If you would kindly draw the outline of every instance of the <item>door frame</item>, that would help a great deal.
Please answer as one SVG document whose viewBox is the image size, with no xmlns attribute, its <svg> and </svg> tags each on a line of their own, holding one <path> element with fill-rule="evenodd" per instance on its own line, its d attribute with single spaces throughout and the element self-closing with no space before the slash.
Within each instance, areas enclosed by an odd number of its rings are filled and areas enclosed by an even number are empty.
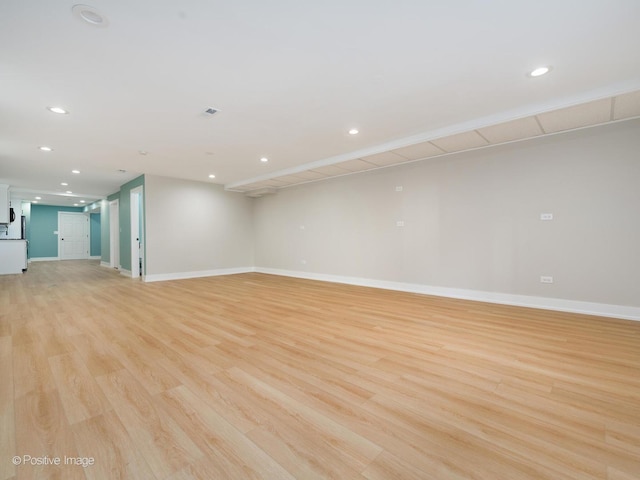
<svg viewBox="0 0 640 480">
<path fill-rule="evenodd" d="M 110 249 L 110 256 L 109 267 L 120 270 L 121 269 L 120 260 L 120 239 L 119 216 L 119 200 L 116 199 L 109 202 L 109 227 L 110 243 L 109 241 Z"/>
<path fill-rule="evenodd" d="M 144 228 L 140 229 L 140 221 L 144 219 L 144 205 L 143 198 L 144 186 L 139 186 L 130 190 L 130 207 L 131 229 L 131 278 L 144 278 L 145 273 L 144 260 Z"/>
</svg>

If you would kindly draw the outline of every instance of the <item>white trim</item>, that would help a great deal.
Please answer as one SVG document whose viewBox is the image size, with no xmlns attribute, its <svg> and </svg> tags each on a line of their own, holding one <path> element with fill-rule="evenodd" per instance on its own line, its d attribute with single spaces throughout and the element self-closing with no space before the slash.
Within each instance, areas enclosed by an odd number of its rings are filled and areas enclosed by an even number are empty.
<svg viewBox="0 0 640 480">
<path fill-rule="evenodd" d="M 202 271 L 182 272 L 163 274 L 144 275 L 144 281 L 147 282 L 164 281 L 206 277 L 246 273 L 250 273 L 256 271 L 254 267 L 235 267 L 237 268 L 232 268 L 209 270 Z"/>
<path fill-rule="evenodd" d="M 132 272 L 128 270 L 123 269 L 119 269 L 120 274 L 127 277 L 131 278 L 132 274 Z"/>
<path fill-rule="evenodd" d="M 478 301 L 500 304 L 600 316 L 640 321 L 640 307 L 625 306 L 543 297 L 510 294 L 433 286 L 380 280 L 296 271 L 257 267 L 254 272 L 269 274 L 362 286 L 444 297 Z"/>
<path fill-rule="evenodd" d="M 101 256 L 90 256 L 89 259 L 93 260 L 97 260 L 101 259 Z"/>
<path fill-rule="evenodd" d="M 59 261 L 59 258 L 57 257 L 33 257 L 29 258 L 30 263 L 31 262 L 46 261 Z"/>
<path fill-rule="evenodd" d="M 113 267 L 111 267 L 109 262 L 106 262 L 101 260 L 100 265 L 102 267 L 111 268 Z M 100 258 L 99 256 L 98 258 Z"/>
</svg>

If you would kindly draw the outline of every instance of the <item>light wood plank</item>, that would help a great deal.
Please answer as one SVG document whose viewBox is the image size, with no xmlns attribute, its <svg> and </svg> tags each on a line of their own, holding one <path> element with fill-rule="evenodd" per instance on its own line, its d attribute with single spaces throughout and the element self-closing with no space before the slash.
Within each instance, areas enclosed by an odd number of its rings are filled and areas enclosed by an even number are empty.
<svg viewBox="0 0 640 480">
<path fill-rule="evenodd" d="M 63 405 L 68 422 L 72 424 L 96 416 L 112 408 L 78 353 L 50 357 L 49 362 L 57 389 Z"/>
<path fill-rule="evenodd" d="M 112 410 L 75 424 L 72 428 L 80 456 L 94 459 L 94 464 L 86 468 L 85 475 L 88 480 L 101 480 L 106 479 L 115 480 L 136 479 L 145 480 L 155 478 L 144 457 L 131 438 L 115 412 Z"/>
<path fill-rule="evenodd" d="M 11 460 L 16 454 L 15 436 L 16 432 L 15 427 L 14 393 L 12 341 L 10 336 L 0 336 L 0 450 L 1 454 L 0 461 L 0 480 L 6 480 L 12 477 L 16 474 L 16 468 Z"/>
<path fill-rule="evenodd" d="M 164 412 L 156 407 L 152 399 L 146 391 L 129 372 L 123 370 L 96 378 L 99 384 L 136 446 L 140 450 L 156 477 L 163 478 L 196 461 L 202 457 L 203 453 L 183 430 L 177 425 L 175 421 Z"/>
<path fill-rule="evenodd" d="M 381 479 L 385 478 L 556 480 L 629 480 L 640 476 L 640 322 L 495 305 L 253 273 L 147 284 L 126 278 L 91 261 L 34 262 L 25 275 L 0 276 L 0 440 L 3 453 L 95 457 L 96 465 L 85 469 L 0 465 L 0 479 L 23 478 L 300 478 Z"/>
</svg>

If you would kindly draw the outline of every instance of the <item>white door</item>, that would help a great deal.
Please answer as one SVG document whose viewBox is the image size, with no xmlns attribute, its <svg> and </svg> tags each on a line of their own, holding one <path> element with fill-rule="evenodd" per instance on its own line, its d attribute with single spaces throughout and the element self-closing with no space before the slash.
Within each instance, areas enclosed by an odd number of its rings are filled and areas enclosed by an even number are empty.
<svg viewBox="0 0 640 480">
<path fill-rule="evenodd" d="M 89 217 L 83 213 L 59 212 L 58 217 L 59 247 L 59 259 L 63 260 L 74 259 L 85 259 L 89 258 Z"/>
</svg>

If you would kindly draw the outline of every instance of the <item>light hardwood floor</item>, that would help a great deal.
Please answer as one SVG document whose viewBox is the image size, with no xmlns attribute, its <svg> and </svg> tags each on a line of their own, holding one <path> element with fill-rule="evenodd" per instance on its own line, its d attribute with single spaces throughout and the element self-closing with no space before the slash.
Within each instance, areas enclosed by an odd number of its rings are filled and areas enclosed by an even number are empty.
<svg viewBox="0 0 640 480">
<path fill-rule="evenodd" d="M 87 261 L 32 263 L 25 275 L 0 277 L 0 480 L 16 478 L 105 479 L 129 478 L 152 479 L 487 479 L 588 479 L 627 480 L 640 479 L 640 322 L 626 321 L 478 303 L 258 274 L 249 274 L 144 284 Z M 12 456 L 39 458 L 93 457 L 92 466 L 12 465 Z"/>
</svg>

